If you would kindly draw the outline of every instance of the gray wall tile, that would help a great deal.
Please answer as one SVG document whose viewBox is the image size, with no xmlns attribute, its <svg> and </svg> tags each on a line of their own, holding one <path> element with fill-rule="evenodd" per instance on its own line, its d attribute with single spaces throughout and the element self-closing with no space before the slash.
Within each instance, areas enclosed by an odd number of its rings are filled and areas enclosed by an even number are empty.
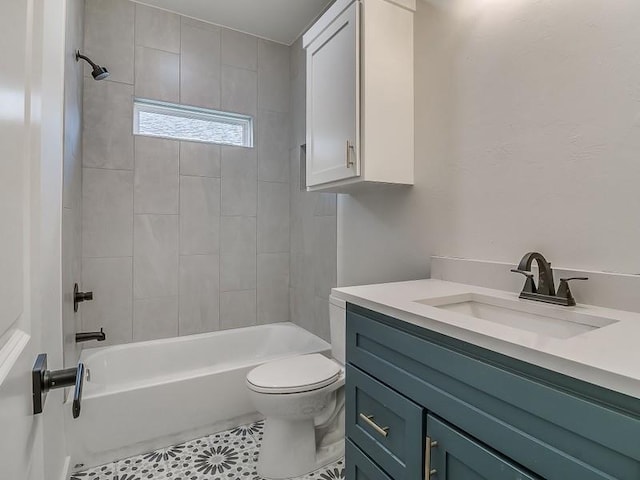
<svg viewBox="0 0 640 480">
<path fill-rule="evenodd" d="M 258 105 L 259 109 L 263 109 L 280 112 L 289 112 L 290 98 L 290 80 L 289 76 L 290 72 L 289 64 L 290 56 L 288 47 L 272 42 L 265 40 L 258 40 Z"/>
<path fill-rule="evenodd" d="M 292 321 L 327 340 L 330 340 L 329 329 L 328 296 L 331 288 L 336 285 L 336 195 L 300 191 L 299 178 L 299 145 L 305 142 L 306 99 L 305 94 L 306 56 L 299 39 L 291 48 L 291 81 L 292 103 L 291 119 L 292 131 L 290 137 L 291 204 L 290 269 L 291 279 L 290 300 Z"/>
<path fill-rule="evenodd" d="M 258 278 L 257 297 L 258 315 L 257 320 L 259 324 L 278 322 L 289 321 L 289 253 L 279 253 L 275 254 L 258 254 Z"/>
<path fill-rule="evenodd" d="M 220 180 L 216 178 L 180 176 L 180 253 L 185 255 L 218 253 L 219 249 L 220 196 Z"/>
<path fill-rule="evenodd" d="M 200 28 L 201 29 L 211 31 L 219 34 L 222 28 L 218 25 L 208 22 L 199 20 L 194 18 L 181 16 L 181 28 L 188 27 Z"/>
<path fill-rule="evenodd" d="M 73 297 L 75 283 L 81 284 L 81 236 L 79 212 L 68 208 L 63 208 L 62 219 L 62 306 L 62 315 L 64 350 L 64 366 L 69 366 L 76 362 L 80 350 L 75 341 L 75 333 L 82 330 L 81 317 L 82 311 L 74 312 L 74 304 Z"/>
<path fill-rule="evenodd" d="M 83 45 L 83 36 L 84 2 L 80 0 L 69 0 L 67 7 L 67 26 L 65 34 L 65 43 L 64 106 L 63 180 L 63 207 L 80 211 L 81 202 L 82 166 L 82 146 L 83 100 L 84 86 L 83 71 L 75 60 L 75 51 L 78 45 Z"/>
<path fill-rule="evenodd" d="M 258 228 L 257 245 L 259 253 L 276 253 L 289 252 L 290 233 L 289 224 L 290 217 L 289 206 L 289 197 L 290 193 L 288 184 L 282 183 L 260 182 L 258 184 L 258 213 L 257 220 Z"/>
<path fill-rule="evenodd" d="M 183 17 L 181 31 L 181 57 L 180 82 L 181 102 L 208 108 L 220 108 L 220 29 L 212 26 L 201 28 Z"/>
<path fill-rule="evenodd" d="M 237 254 L 250 256 L 251 255 L 255 256 L 256 252 L 256 217 L 242 217 L 235 216 L 231 217 L 221 217 L 221 244 L 220 251 L 222 255 Z"/>
<path fill-rule="evenodd" d="M 289 182 L 289 160 L 290 156 L 289 151 L 289 133 L 290 129 L 289 116 L 287 113 L 281 113 L 263 110 L 260 110 L 258 114 L 257 127 L 257 142 L 259 171 L 258 175 L 260 180 L 276 182 Z"/>
<path fill-rule="evenodd" d="M 290 67 L 291 75 L 291 82 L 290 86 L 291 92 L 291 110 L 292 118 L 291 147 L 297 147 L 302 144 L 306 143 L 306 53 L 301 45 L 301 38 L 291 48 L 291 63 Z"/>
<path fill-rule="evenodd" d="M 139 4 L 135 4 L 135 44 L 146 47 L 163 50 L 169 52 L 180 53 L 180 16 L 169 12 Z"/>
<path fill-rule="evenodd" d="M 316 296 L 314 300 L 314 322 L 310 327 L 310 331 L 315 334 L 328 341 L 330 341 L 330 322 L 328 321 L 330 314 L 330 304 L 328 298 Z"/>
<path fill-rule="evenodd" d="M 183 175 L 213 177 L 220 177 L 221 173 L 221 159 L 220 146 L 212 144 L 195 142 L 180 142 L 180 174 Z"/>
<path fill-rule="evenodd" d="M 302 35 L 290 46 L 290 75 L 292 87 L 294 87 L 294 83 L 298 80 L 297 76 L 306 74 L 306 52 L 302 46 Z"/>
<path fill-rule="evenodd" d="M 134 298 L 147 298 L 173 296 L 178 295 L 178 215 L 148 215 L 135 215 L 134 224 L 134 282 L 133 286 Z"/>
<path fill-rule="evenodd" d="M 313 250 L 314 260 L 313 270 L 314 274 L 315 294 L 320 297 L 328 299 L 330 293 L 330 289 L 336 284 L 337 280 L 336 266 L 337 262 L 337 224 L 335 216 L 314 217 L 314 246 Z"/>
<path fill-rule="evenodd" d="M 238 328 L 255 325 L 256 323 L 256 313 L 257 309 L 256 302 L 256 290 L 245 291 L 223 292 L 220 295 L 220 325 L 221 329 Z"/>
<path fill-rule="evenodd" d="M 88 24 L 95 28 L 87 44 L 95 47 L 95 60 L 106 65 L 114 75 L 106 83 L 86 79 L 85 97 L 78 96 L 85 109 L 82 148 L 65 149 L 65 185 L 80 184 L 83 169 L 70 167 L 83 159 L 87 178 L 85 188 L 65 196 L 65 207 L 72 208 L 84 201 L 85 228 L 78 235 L 77 245 L 64 236 L 66 256 L 74 249 L 88 257 L 128 257 L 128 314 L 110 323 L 114 343 L 195 333 L 256 324 L 259 300 L 264 307 L 261 322 L 287 320 L 289 309 L 310 312 L 310 326 L 315 322 L 315 278 L 312 254 L 303 253 L 307 267 L 291 268 L 311 289 L 310 300 L 303 306 L 298 290 L 292 286 L 293 297 L 289 306 L 289 157 L 290 136 L 289 97 L 289 48 L 231 30 L 123 0 L 88 0 Z M 132 135 L 133 95 L 249 114 L 255 118 L 255 148 L 224 147 L 196 142 L 182 142 Z M 307 215 L 331 213 L 330 201 L 304 202 L 304 207 L 290 212 L 303 223 L 298 236 L 301 250 L 316 248 L 311 238 L 316 232 Z M 79 131 L 81 121 L 68 116 L 65 125 L 65 143 L 74 146 L 73 130 Z M 263 259 L 261 271 L 262 287 L 258 287 L 258 236 L 264 252 L 282 251 L 282 255 Z M 93 277 L 114 278 L 109 269 L 94 268 Z M 258 177 L 265 182 L 282 182 L 261 186 L 261 207 L 258 213 Z M 64 270 L 66 282 L 70 284 L 75 266 Z M 257 114 L 260 94 L 264 111 Z M 71 326 L 68 337 L 80 327 Z M 109 41 L 114 32 L 123 34 Z M 122 24 L 109 29 L 120 18 Z"/>
<path fill-rule="evenodd" d="M 179 305 L 177 296 L 172 297 L 141 299 L 134 300 L 133 327 L 133 341 L 141 341 L 174 337 L 178 336 L 178 315 Z"/>
<path fill-rule="evenodd" d="M 315 327 L 316 319 L 314 287 L 313 281 L 302 281 L 292 285 L 291 291 L 295 297 L 290 301 L 294 308 L 291 312 L 291 321 L 310 331 L 318 331 L 319 327 Z M 312 267 L 308 266 L 311 277 L 312 277 Z M 328 326 L 329 322 L 329 318 L 324 319 Z"/>
<path fill-rule="evenodd" d="M 78 45 L 83 45 L 84 33 L 84 0 L 68 0 L 66 9 L 64 99 L 63 179 L 62 242 L 62 326 L 64 367 L 70 367 L 77 363 L 80 352 L 80 345 L 75 342 L 75 333 L 82 330 L 81 319 L 81 311 L 73 312 L 73 293 L 74 283 L 81 282 L 82 231 L 81 227 L 82 215 L 82 115 L 83 89 L 83 69 L 75 60 L 75 51 Z"/>
<path fill-rule="evenodd" d="M 175 103 L 179 102 L 180 96 L 180 55 L 146 47 L 138 46 L 135 49 L 135 95 L 139 97 Z"/>
<path fill-rule="evenodd" d="M 257 177 L 257 157 L 255 148 L 251 148 L 227 146 L 221 146 L 222 162 L 222 176 L 226 178 L 242 176 L 250 176 Z"/>
<path fill-rule="evenodd" d="M 63 207 L 78 210 L 81 208 L 82 184 L 82 155 L 80 151 L 75 158 L 65 151 L 63 158 Z M 81 150 L 82 138 L 78 138 L 78 142 Z M 69 143 L 65 135 L 65 137 L 64 143 Z"/>
<path fill-rule="evenodd" d="M 94 61 L 108 69 L 111 75 L 107 81 L 120 82 L 132 84 L 134 80 L 134 4 L 127 0 L 87 0 L 85 10 L 85 30 L 84 53 Z M 85 69 L 85 76 L 90 76 L 91 68 L 86 64 Z"/>
<path fill-rule="evenodd" d="M 223 64 L 246 69 L 256 71 L 257 69 L 257 38 L 253 36 L 233 30 L 222 28 L 222 40 L 221 61 Z"/>
<path fill-rule="evenodd" d="M 222 74 L 221 88 L 222 96 L 222 109 L 228 111 L 250 115 L 255 117 L 257 110 L 257 76 L 256 72 L 244 69 L 223 65 L 221 70 Z"/>
<path fill-rule="evenodd" d="M 85 79 L 84 87 L 83 120 L 83 166 L 88 167 L 93 167 L 117 169 L 133 169 L 134 152 L 132 127 L 133 109 L 133 86 L 112 82 L 97 82 L 92 79 Z"/>
<path fill-rule="evenodd" d="M 328 193 L 318 193 L 315 199 L 315 206 L 314 215 L 319 216 L 337 216 L 337 199 L 336 194 Z"/>
<path fill-rule="evenodd" d="M 228 147 L 222 146 L 222 215 L 256 216 L 257 211 L 257 163 L 256 150 L 252 148 Z"/>
<path fill-rule="evenodd" d="M 221 256 L 220 275 L 220 289 L 225 292 L 229 291 L 248 290 L 256 288 L 257 263 L 255 255 L 234 254 L 226 254 Z"/>
<path fill-rule="evenodd" d="M 218 330 L 220 325 L 219 312 L 219 260 L 217 255 L 180 256 L 180 301 L 179 324 L 179 335 L 185 335 Z"/>
<path fill-rule="evenodd" d="M 255 177 L 247 176 L 245 177 L 224 177 L 222 181 L 222 211 L 223 215 L 256 215 L 257 203 L 257 180 Z"/>
<path fill-rule="evenodd" d="M 106 341 L 95 345 L 88 343 L 84 347 L 111 345 L 132 342 L 132 257 L 121 257 L 119 258 L 84 258 L 82 266 L 82 283 L 83 289 L 94 292 L 94 299 L 90 302 L 83 303 L 82 322 L 84 331 L 95 331 L 103 327 L 106 334 Z"/>
<path fill-rule="evenodd" d="M 127 171 L 85 168 L 83 172 L 83 198 L 82 229 L 83 257 L 101 257 L 132 256 L 133 222 L 133 172 Z"/>
<path fill-rule="evenodd" d="M 134 203 L 134 213 L 178 214 L 179 187 L 179 142 L 149 137 L 137 136 L 135 140 Z"/>
</svg>

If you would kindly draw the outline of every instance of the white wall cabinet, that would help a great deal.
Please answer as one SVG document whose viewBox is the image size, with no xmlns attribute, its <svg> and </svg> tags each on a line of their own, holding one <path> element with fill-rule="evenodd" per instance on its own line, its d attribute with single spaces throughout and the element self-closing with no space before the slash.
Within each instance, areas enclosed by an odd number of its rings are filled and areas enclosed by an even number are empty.
<svg viewBox="0 0 640 480">
<path fill-rule="evenodd" d="M 416 0 L 338 0 L 304 35 L 303 40 L 307 61 L 307 127 L 306 174 L 307 189 L 313 191 L 350 192 L 377 184 L 413 184 L 414 149 L 413 40 L 413 15 Z"/>
</svg>

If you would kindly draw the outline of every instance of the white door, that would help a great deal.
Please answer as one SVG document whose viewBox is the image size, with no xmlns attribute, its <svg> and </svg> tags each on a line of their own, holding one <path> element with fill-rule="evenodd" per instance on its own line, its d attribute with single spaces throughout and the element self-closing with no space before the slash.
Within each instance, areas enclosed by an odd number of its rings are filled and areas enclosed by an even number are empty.
<svg viewBox="0 0 640 480">
<path fill-rule="evenodd" d="M 343 12 L 307 47 L 307 186 L 313 186 L 335 181 L 348 179 L 359 175 L 359 56 L 358 52 L 359 36 L 359 14 L 360 2 L 356 1 Z"/>
<path fill-rule="evenodd" d="M 0 480 L 59 480 L 64 470 L 64 435 L 62 429 L 62 396 L 57 393 L 47 400 L 44 415 L 33 416 L 32 411 L 31 369 L 37 354 L 51 349 L 50 367 L 61 368 L 61 352 L 60 317 L 58 308 L 60 252 L 59 226 L 60 220 L 62 117 L 59 63 L 64 62 L 64 0 L 4 0 L 0 14 Z"/>
</svg>

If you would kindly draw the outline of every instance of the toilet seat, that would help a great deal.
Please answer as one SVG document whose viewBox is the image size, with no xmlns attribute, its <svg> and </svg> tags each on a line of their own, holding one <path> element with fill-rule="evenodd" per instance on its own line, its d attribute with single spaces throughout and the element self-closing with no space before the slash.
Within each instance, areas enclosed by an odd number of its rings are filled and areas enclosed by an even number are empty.
<svg viewBox="0 0 640 480">
<path fill-rule="evenodd" d="M 255 368 L 247 374 L 247 384 L 250 389 L 259 393 L 282 394 L 300 393 L 319 389 L 327 386 L 337 381 L 340 376 L 341 368 L 337 363 L 320 354 L 308 354 L 269 362 Z"/>
</svg>

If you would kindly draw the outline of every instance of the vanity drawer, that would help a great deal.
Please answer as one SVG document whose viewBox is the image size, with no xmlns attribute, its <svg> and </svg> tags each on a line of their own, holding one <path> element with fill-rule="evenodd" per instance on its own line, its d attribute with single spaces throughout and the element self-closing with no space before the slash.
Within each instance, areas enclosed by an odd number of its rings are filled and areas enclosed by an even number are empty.
<svg viewBox="0 0 640 480">
<path fill-rule="evenodd" d="M 596 386 L 576 384 L 577 380 L 485 350 L 413 325 L 349 304 L 347 311 L 347 361 L 429 411 L 526 468 L 548 480 L 636 480 L 640 479 L 640 417 L 628 409 L 639 404 L 612 392 L 601 393 Z"/>
<path fill-rule="evenodd" d="M 346 434 L 351 440 L 394 478 L 401 479 L 421 479 L 424 447 L 424 421 L 423 408 L 354 367 L 347 364 L 346 376 Z"/>
<path fill-rule="evenodd" d="M 357 447 L 351 441 L 347 440 L 345 445 L 346 463 L 346 479 L 353 480 L 393 480 L 373 462 Z"/>
</svg>

